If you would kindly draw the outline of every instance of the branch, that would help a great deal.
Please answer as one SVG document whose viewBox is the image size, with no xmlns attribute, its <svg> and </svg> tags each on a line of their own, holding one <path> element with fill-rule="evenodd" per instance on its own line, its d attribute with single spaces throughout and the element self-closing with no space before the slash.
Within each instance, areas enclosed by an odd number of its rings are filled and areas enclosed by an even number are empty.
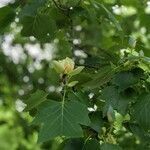
<svg viewBox="0 0 150 150">
<path fill-rule="evenodd" d="M 55 6 L 60 10 L 64 12 L 64 11 L 68 11 L 68 9 L 66 8 L 61 7 L 55 0 L 52 0 Z"/>
</svg>

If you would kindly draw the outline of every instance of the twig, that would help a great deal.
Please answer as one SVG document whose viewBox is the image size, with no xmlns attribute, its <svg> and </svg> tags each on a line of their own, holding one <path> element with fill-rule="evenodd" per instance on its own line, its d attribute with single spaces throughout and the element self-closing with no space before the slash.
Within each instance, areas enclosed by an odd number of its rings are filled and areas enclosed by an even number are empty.
<svg viewBox="0 0 150 150">
<path fill-rule="evenodd" d="M 56 7 L 60 10 L 64 12 L 64 11 L 68 11 L 68 9 L 62 7 L 54 0 L 52 0 Z"/>
</svg>

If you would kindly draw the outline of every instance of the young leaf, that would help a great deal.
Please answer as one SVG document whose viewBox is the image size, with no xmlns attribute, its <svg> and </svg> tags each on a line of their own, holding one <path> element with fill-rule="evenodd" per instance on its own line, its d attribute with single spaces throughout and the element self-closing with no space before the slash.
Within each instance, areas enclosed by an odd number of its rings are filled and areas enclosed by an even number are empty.
<svg viewBox="0 0 150 150">
<path fill-rule="evenodd" d="M 79 74 L 84 68 L 85 67 L 82 66 L 78 67 L 68 74 L 71 76 L 73 76 Z"/>
<path fill-rule="evenodd" d="M 39 134 L 39 138 L 38 140 L 39 142 L 43 142 L 54 138 L 60 136 L 64 136 L 68 138 L 72 138 L 81 137 L 83 136 L 82 128 L 81 128 L 80 124 L 84 125 L 88 125 L 90 124 L 90 120 L 88 116 L 88 111 L 86 106 L 76 101 L 69 101 L 64 103 L 64 106 L 62 102 L 50 101 L 48 101 L 42 105 L 39 109 L 39 111 L 34 120 L 33 119 L 33 124 L 41 124 L 42 122 L 42 126 Z"/>
<path fill-rule="evenodd" d="M 69 87 L 72 87 L 76 85 L 78 82 L 79 81 L 73 81 L 69 83 L 68 84 L 67 86 Z"/>
<path fill-rule="evenodd" d="M 129 45 L 131 48 L 135 48 L 136 44 L 136 39 L 134 37 L 130 37 L 129 40 Z"/>
<path fill-rule="evenodd" d="M 108 121 L 112 123 L 113 121 L 114 123 L 115 117 L 115 116 L 113 108 L 110 104 L 108 108 L 107 115 Z"/>
</svg>

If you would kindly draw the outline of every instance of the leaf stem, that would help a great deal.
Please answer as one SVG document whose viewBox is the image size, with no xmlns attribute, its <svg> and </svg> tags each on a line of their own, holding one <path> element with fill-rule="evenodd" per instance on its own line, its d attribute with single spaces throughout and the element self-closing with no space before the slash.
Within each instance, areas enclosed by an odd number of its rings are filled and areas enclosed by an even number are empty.
<svg viewBox="0 0 150 150">
<path fill-rule="evenodd" d="M 66 90 L 67 86 L 65 84 L 64 89 L 62 101 L 62 106 L 64 106 L 65 102 Z"/>
<path fill-rule="evenodd" d="M 85 140 L 83 145 L 82 150 L 85 148 L 85 145 L 89 139 L 90 139 L 92 135 L 89 135 Z"/>
<path fill-rule="evenodd" d="M 108 132 L 108 134 L 111 134 L 113 130 L 114 127 L 112 123 Z"/>
<path fill-rule="evenodd" d="M 66 82 L 64 85 L 63 89 L 64 89 L 62 101 L 62 105 L 63 107 L 65 103 L 65 99 L 67 90 L 67 86 L 71 78 L 72 77 L 68 76 L 67 75 Z"/>
<path fill-rule="evenodd" d="M 58 4 L 55 0 L 52 0 L 54 4 L 59 10 L 63 12 L 64 11 L 68 11 L 68 9 L 64 8 Z"/>
</svg>

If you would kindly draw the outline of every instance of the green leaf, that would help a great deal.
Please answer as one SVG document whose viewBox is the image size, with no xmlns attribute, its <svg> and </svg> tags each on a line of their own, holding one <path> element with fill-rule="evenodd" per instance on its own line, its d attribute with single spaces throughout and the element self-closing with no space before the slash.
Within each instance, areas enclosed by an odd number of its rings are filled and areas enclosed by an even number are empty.
<svg viewBox="0 0 150 150">
<path fill-rule="evenodd" d="M 134 124 L 130 123 L 129 125 L 130 129 L 134 135 L 138 136 L 143 143 L 149 143 L 150 141 L 150 133 L 146 131 L 143 130 L 138 124 Z"/>
<path fill-rule="evenodd" d="M 50 18 L 49 16 L 40 14 L 41 15 L 32 16 L 32 17 L 30 16 L 24 17 L 22 21 L 23 27 L 22 31 L 21 32 L 22 35 L 25 36 L 33 36 L 42 41 L 49 41 L 53 38 L 54 38 L 56 30 L 56 26 L 55 21 Z"/>
<path fill-rule="evenodd" d="M 141 26 L 145 26 L 149 32 L 150 29 L 149 28 L 150 20 L 148 19 L 150 16 L 150 14 L 147 14 L 143 12 L 139 14 L 140 20 L 140 24 Z"/>
<path fill-rule="evenodd" d="M 137 83 L 138 81 L 137 75 L 136 77 L 133 73 L 129 72 L 121 72 L 117 74 L 116 74 L 113 80 L 113 83 L 117 85 L 118 87 L 119 85 L 120 90 L 122 90 L 126 89 L 131 86 Z"/>
<path fill-rule="evenodd" d="M 142 60 L 140 61 L 138 66 L 146 72 L 150 72 L 150 58 L 148 57 L 144 57 L 140 59 Z"/>
<path fill-rule="evenodd" d="M 89 102 L 89 98 L 86 92 L 85 94 L 84 92 L 80 90 L 79 92 L 72 92 L 74 91 L 69 92 L 68 97 L 69 100 L 73 100 L 77 101 L 75 100 L 79 101 L 79 102 L 84 104 L 85 105 L 89 106 L 90 100 Z"/>
<path fill-rule="evenodd" d="M 80 124 L 85 125 L 89 125 L 90 123 L 90 121 L 88 115 L 88 111 L 86 106 L 76 101 L 69 101 L 64 103 L 64 104 L 61 102 L 52 101 L 48 101 L 42 105 L 39 109 L 39 111 L 34 120 L 33 119 L 33 124 L 41 124 L 42 122 L 42 126 L 39 134 L 39 138 L 38 140 L 39 142 L 43 142 L 54 138 L 60 136 L 64 136 L 68 138 L 74 138 L 81 137 L 83 136 L 83 132 L 81 127 Z"/>
<path fill-rule="evenodd" d="M 71 76 L 73 76 L 79 74 L 84 68 L 84 66 L 80 66 L 78 67 L 68 74 Z"/>
<path fill-rule="evenodd" d="M 122 148 L 117 145 L 110 144 L 106 143 L 107 144 L 102 144 L 101 149 L 102 150 L 122 150 Z"/>
<path fill-rule="evenodd" d="M 98 111 L 94 112 L 93 112 L 89 115 L 91 122 L 90 127 L 96 131 L 96 132 L 100 133 L 102 126 L 103 128 L 104 123 L 102 117 L 103 119 L 102 113 Z"/>
<path fill-rule="evenodd" d="M 138 99 L 137 102 L 133 108 L 134 109 L 133 116 L 133 117 L 138 123 L 141 127 L 142 128 L 145 130 L 149 130 L 150 128 L 150 121 L 149 117 L 150 107 L 150 94 L 147 94 L 146 93 L 142 94 Z"/>
<path fill-rule="evenodd" d="M 106 83 L 111 80 L 112 77 L 115 72 L 114 71 L 111 67 L 105 66 L 107 67 L 104 67 L 98 71 L 98 73 L 93 75 L 92 78 L 93 80 L 90 81 L 84 84 L 83 85 L 84 88 L 87 89 L 91 89 L 98 88 L 102 85 Z"/>
<path fill-rule="evenodd" d="M 34 108 L 35 107 L 36 107 L 41 103 L 45 101 L 48 94 L 43 91 L 39 90 L 38 89 L 35 93 L 31 94 L 31 95 L 28 100 L 25 101 L 25 102 L 27 105 L 28 106 L 24 109 L 26 110 L 30 110 Z"/>
<path fill-rule="evenodd" d="M 38 12 L 38 11 L 43 5 L 44 7 L 44 3 L 45 4 L 47 0 L 33 0 L 30 2 L 26 4 L 28 5 L 25 5 L 25 8 L 24 6 L 19 15 L 20 19 L 23 19 L 23 17 L 32 16 L 36 16 Z"/>
<path fill-rule="evenodd" d="M 81 150 L 83 146 L 84 142 L 84 139 L 82 138 L 74 138 L 72 139 L 67 139 L 63 141 L 57 150 Z"/>
<path fill-rule="evenodd" d="M 82 72 L 81 73 L 75 76 L 73 76 L 71 77 L 71 81 L 77 81 L 75 80 L 79 81 L 78 85 L 76 86 L 82 87 L 80 86 L 86 87 L 83 85 L 92 80 L 92 75 L 91 77 L 90 73 L 86 72 L 88 73 Z"/>
<path fill-rule="evenodd" d="M 115 109 L 120 113 L 124 115 L 125 114 L 127 110 L 128 104 L 132 99 L 131 98 L 127 96 L 122 94 L 123 93 L 119 93 L 119 91 L 116 87 L 112 86 L 109 86 L 105 88 L 102 91 L 102 97 L 100 97 L 106 101 L 105 111 L 107 111 L 104 113 L 107 113 L 109 106 L 110 106 L 114 107 L 112 108 Z"/>
<path fill-rule="evenodd" d="M 132 6 L 136 7 L 140 4 L 142 4 L 140 2 L 136 0 L 131 0 L 133 1 L 129 0 L 122 0 L 121 3 L 123 5 L 128 6 Z"/>
<path fill-rule="evenodd" d="M 69 83 L 68 84 L 67 86 L 69 87 L 72 87 L 76 85 L 78 82 L 79 81 L 73 81 Z"/>
<path fill-rule="evenodd" d="M 77 4 L 81 1 L 79 0 L 62 0 L 62 4 L 68 7 L 75 7 L 77 5 L 79 5 Z"/>
<path fill-rule="evenodd" d="M 116 27 L 118 30 L 118 31 L 122 31 L 122 29 L 119 23 L 112 13 L 103 5 L 101 4 L 99 5 L 105 10 L 108 15 L 109 18 Z"/>
<path fill-rule="evenodd" d="M 62 59 L 64 59 L 66 56 L 71 57 L 72 57 L 71 48 L 72 50 L 71 45 L 68 40 L 68 39 L 65 34 L 66 34 L 63 30 L 59 30 L 56 34 L 56 39 L 57 37 L 58 41 L 56 44 L 58 52 L 57 50 L 56 52 L 57 58 Z M 64 20 L 60 21 L 63 22 L 64 22 Z M 59 23 L 59 24 L 63 24 L 61 23 Z M 58 26 L 58 22 L 57 24 Z"/>
<path fill-rule="evenodd" d="M 129 121 L 130 121 L 130 115 L 128 114 L 124 116 L 123 116 L 119 113 L 115 112 L 115 118 L 114 127 L 116 131 L 118 131 L 122 129 L 123 127 L 123 123 Z"/>
<path fill-rule="evenodd" d="M 93 1 L 95 5 L 94 5 L 96 9 L 98 9 L 97 6 L 103 9 L 104 9 L 108 16 L 108 17 L 113 24 L 114 24 L 117 29 L 117 30 L 122 32 L 122 29 L 118 21 L 110 11 L 102 4 L 96 1 Z"/>
<path fill-rule="evenodd" d="M 86 141 L 85 145 L 83 146 L 82 150 L 100 150 L 100 144 L 97 140 L 93 139 Z"/>
<path fill-rule="evenodd" d="M 14 9 L 8 6 L 7 6 L 0 8 L 0 33 L 10 24 L 15 17 L 15 13 Z"/>
</svg>

